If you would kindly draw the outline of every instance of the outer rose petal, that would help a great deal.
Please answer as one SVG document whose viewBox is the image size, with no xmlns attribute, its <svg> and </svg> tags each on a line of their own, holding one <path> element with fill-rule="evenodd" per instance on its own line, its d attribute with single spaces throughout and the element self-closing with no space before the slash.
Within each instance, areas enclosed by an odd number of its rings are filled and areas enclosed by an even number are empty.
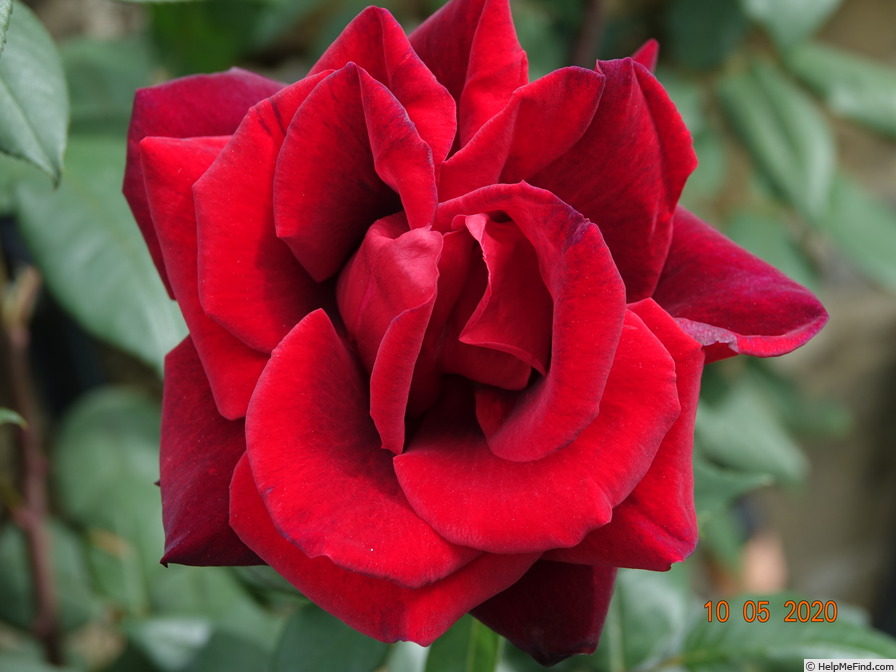
<svg viewBox="0 0 896 672">
<path fill-rule="evenodd" d="M 631 57 L 635 62 L 639 63 L 644 67 L 651 72 L 655 72 L 659 53 L 659 43 L 654 39 L 650 39 L 641 46 Z"/>
<path fill-rule="evenodd" d="M 218 415 L 200 362 L 191 341 L 187 338 L 167 355 L 165 362 L 165 381 L 161 427 L 160 480 L 165 538 L 165 554 L 162 561 L 193 565 L 232 565 L 258 564 L 262 561 L 241 542 L 229 525 L 229 489 L 234 467 L 245 451 L 244 422 L 228 421 Z"/>
<path fill-rule="evenodd" d="M 535 249 L 543 281 L 554 301 L 551 362 L 548 374 L 519 393 L 484 387 L 477 394 L 477 415 L 493 452 L 504 459 L 523 461 L 541 458 L 569 444 L 596 417 L 602 391 L 611 367 L 624 316 L 624 289 L 613 261 L 597 227 L 552 194 L 522 183 L 514 185 L 494 185 L 440 205 L 436 226 L 444 227 L 458 215 L 499 212 L 507 214 Z"/>
<path fill-rule="evenodd" d="M 128 135 L 128 148 L 123 190 L 161 277 L 171 293 L 159 245 L 153 226 L 144 190 L 139 145 L 143 137 L 154 136 L 181 138 L 203 136 L 231 135 L 251 106 L 282 88 L 283 84 L 249 72 L 235 68 L 223 73 L 190 76 L 137 91 Z"/>
<path fill-rule="evenodd" d="M 340 567 L 390 581 L 409 588 L 417 588 L 452 574 L 481 554 L 447 542 L 412 510 L 400 488 L 392 468 L 392 454 L 380 449 L 380 439 L 368 414 L 367 376 L 323 311 L 315 311 L 301 321 L 276 349 L 257 386 L 246 420 L 247 453 L 258 489 L 274 524 L 282 535 L 311 557 L 326 556 Z"/>
<path fill-rule="evenodd" d="M 542 560 L 536 563 L 522 579 L 505 591 L 472 610 L 473 615 L 544 665 L 550 666 L 574 654 L 590 654 L 596 649 L 611 600 L 616 571 L 614 567 L 593 567 L 552 562 Z"/>
<path fill-rule="evenodd" d="M 452 95 L 457 102 L 459 146 L 465 145 L 485 122 L 504 108 L 514 90 L 528 82 L 527 58 L 517 39 L 508 0 L 452 0 L 429 18 L 410 37 L 410 42 L 423 61 Z"/>
<path fill-rule="evenodd" d="M 355 629 L 369 636 L 388 642 L 408 640 L 428 646 L 470 609 L 515 583 L 537 559 L 537 555 L 483 555 L 443 579 L 416 589 L 404 588 L 392 582 L 341 568 L 325 557 L 310 558 L 285 538 L 272 522 L 257 489 L 247 460 L 243 459 L 237 466 L 231 486 L 231 525 L 245 543 L 308 598 Z M 321 488 L 329 487 L 327 483 L 320 483 Z"/>
<path fill-rule="evenodd" d="M 644 320 L 669 350 L 676 363 L 676 383 L 682 412 L 664 439 L 650 468 L 626 500 L 615 509 L 610 523 L 586 536 L 582 543 L 572 548 L 555 550 L 545 555 L 547 559 L 586 564 L 598 564 L 664 571 L 689 556 L 696 546 L 698 534 L 693 498 L 693 481 L 692 462 L 694 421 L 697 407 L 704 356 L 699 344 L 685 334 L 668 314 L 649 299 L 631 306 Z"/>
<path fill-rule="evenodd" d="M 288 244 L 294 255 L 313 278 L 322 281 L 336 274 L 359 243 L 368 227 L 379 218 L 403 209 L 412 229 L 431 224 L 437 200 L 432 152 L 399 102 L 388 89 L 351 62 L 321 82 L 299 108 L 289 127 L 288 135 L 278 159 L 274 185 L 274 210 L 277 235 Z"/>
<path fill-rule="evenodd" d="M 570 149 L 589 128 L 600 100 L 604 77 L 601 73 L 576 67 L 570 67 L 553 72 L 514 91 L 507 105 L 484 124 L 468 143 L 442 166 L 439 185 L 440 196 L 443 201 L 460 196 L 476 188 L 499 183 L 515 183 L 537 173 Z"/>
<path fill-rule="evenodd" d="M 431 147 L 436 165 L 443 161 L 454 143 L 456 132 L 455 102 L 451 95 L 438 81 L 413 50 L 402 28 L 387 10 L 376 7 L 368 7 L 357 16 L 327 50 L 309 73 L 313 75 L 326 70 L 337 70 L 353 62 L 390 90 L 406 110 L 409 117 L 414 123 L 421 137 Z"/>
<path fill-rule="evenodd" d="M 707 361 L 714 361 L 739 353 L 765 357 L 785 354 L 806 343 L 821 329 L 827 320 L 827 313 L 813 294 L 771 266 L 750 254 L 683 208 L 677 208 L 673 224 L 673 241 L 654 299 L 678 320 L 683 329 L 707 348 Z"/>
<path fill-rule="evenodd" d="M 662 270 L 671 240 L 671 218 L 686 180 L 697 164 L 690 135 L 674 105 L 655 78 L 642 66 L 629 59 L 599 62 L 598 68 L 606 77 L 601 101 L 590 128 L 576 145 L 537 175 L 526 178 L 532 184 L 550 191 L 598 225 L 625 283 L 628 301 L 633 302 L 650 296 Z"/>
<path fill-rule="evenodd" d="M 259 375 L 268 359 L 267 355 L 250 348 L 206 315 L 199 302 L 197 267 L 196 211 L 192 189 L 194 184 L 217 156 L 227 139 L 206 137 L 184 139 L 148 137 L 141 142 L 141 156 L 146 185 L 147 201 L 168 273 L 170 284 L 186 322 L 211 386 L 218 410 L 225 417 L 231 419 L 243 417 Z"/>
<path fill-rule="evenodd" d="M 200 296 L 204 311 L 252 348 L 269 353 L 303 316 L 327 302 L 327 291 L 312 280 L 295 259 L 286 245 L 276 237 L 274 228 L 273 185 L 278 156 L 290 118 L 325 74 L 304 79 L 283 89 L 274 96 L 261 102 L 250 110 L 226 147 L 195 187 L 199 250 Z"/>
<path fill-rule="evenodd" d="M 431 412 L 407 451 L 393 460 L 400 485 L 414 509 L 443 536 L 455 543 L 497 553 L 522 552 L 577 545 L 588 532 L 609 522 L 614 508 L 625 499 L 647 471 L 665 435 L 679 414 L 673 362 L 663 345 L 634 313 L 629 312 L 597 418 L 570 445 L 538 461 L 513 462 L 494 456 L 474 421 L 466 388 L 445 396 L 442 406 Z"/>
</svg>

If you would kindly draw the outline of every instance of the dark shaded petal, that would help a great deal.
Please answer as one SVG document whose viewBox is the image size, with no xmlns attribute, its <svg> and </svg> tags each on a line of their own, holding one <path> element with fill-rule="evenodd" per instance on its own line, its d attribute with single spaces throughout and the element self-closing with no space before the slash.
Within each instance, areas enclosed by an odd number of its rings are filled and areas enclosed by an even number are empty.
<svg viewBox="0 0 896 672">
<path fill-rule="evenodd" d="M 167 355 L 165 362 L 165 381 L 161 424 L 160 481 L 165 539 L 165 554 L 161 561 L 192 565 L 235 565 L 258 564 L 262 562 L 239 538 L 229 526 L 229 491 L 233 470 L 245 450 L 244 421 L 227 421 L 218 414 L 201 364 L 191 341 L 187 338 Z"/>
<path fill-rule="evenodd" d="M 572 655 L 592 653 L 597 647 L 612 595 L 617 569 L 612 567 L 573 565 L 542 560 L 538 562 L 513 586 L 473 610 L 473 615 L 545 666 L 553 665 Z"/>
</svg>

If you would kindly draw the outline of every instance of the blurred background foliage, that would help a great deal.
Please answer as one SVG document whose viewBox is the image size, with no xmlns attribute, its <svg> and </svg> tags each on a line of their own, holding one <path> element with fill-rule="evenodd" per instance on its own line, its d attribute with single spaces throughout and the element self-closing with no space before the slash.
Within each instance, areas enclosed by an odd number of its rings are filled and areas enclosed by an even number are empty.
<svg viewBox="0 0 896 672">
<path fill-rule="evenodd" d="M 696 498 L 703 541 L 695 557 L 667 574 L 622 571 L 599 653 L 559 665 L 565 671 L 792 669 L 804 656 L 896 657 L 896 643 L 880 631 L 896 632 L 894 417 L 896 413 L 896 62 L 896 4 L 885 0 L 511 0 L 519 37 L 529 54 L 532 79 L 558 67 L 629 55 L 650 37 L 662 43 L 658 73 L 693 134 L 700 165 L 686 187 L 683 203 L 748 249 L 819 293 L 833 317 L 827 330 L 803 351 L 780 361 L 728 360 L 707 369 L 696 435 Z M 0 670 L 48 670 L 48 657 L 72 670 L 155 672 L 331 670 L 354 672 L 525 672 L 538 667 L 467 616 L 428 651 L 410 643 L 388 647 L 356 633 L 309 604 L 266 568 L 163 568 L 157 457 L 161 358 L 185 334 L 184 322 L 162 288 L 120 191 L 126 131 L 134 89 L 178 76 L 240 65 L 288 82 L 300 77 L 367 0 L 210 0 L 194 2 L 113 2 L 109 0 L 0 0 L 0 291 L 4 332 L 0 394 Z M 787 591 L 841 604 L 837 623 L 780 624 Z M 409 31 L 443 3 L 438 0 L 383 1 Z M 742 591 L 766 594 L 774 615 L 767 625 L 741 620 Z M 702 602 L 726 597 L 736 613 L 726 624 L 708 623 Z M 58 609 L 48 626 L 34 574 L 49 580 Z M 35 509 L 28 465 L 47 475 L 47 506 Z M 34 510 L 38 515 L 47 563 L 34 558 Z"/>
</svg>

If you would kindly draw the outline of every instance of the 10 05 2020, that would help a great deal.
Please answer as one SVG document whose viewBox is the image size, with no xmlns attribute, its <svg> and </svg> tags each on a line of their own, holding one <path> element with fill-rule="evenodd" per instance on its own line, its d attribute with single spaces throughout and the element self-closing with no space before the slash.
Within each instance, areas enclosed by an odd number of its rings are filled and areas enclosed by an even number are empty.
<svg viewBox="0 0 896 672">
<path fill-rule="evenodd" d="M 838 615 L 838 607 L 836 602 L 832 600 L 825 601 L 817 600 L 798 600 L 788 599 L 783 604 L 783 622 L 799 623 L 814 622 L 835 622 Z M 769 600 L 745 600 L 742 605 L 741 615 L 745 622 L 768 622 L 772 617 Z M 708 622 L 726 623 L 733 612 L 728 600 L 710 600 L 703 605 L 706 610 Z"/>
</svg>

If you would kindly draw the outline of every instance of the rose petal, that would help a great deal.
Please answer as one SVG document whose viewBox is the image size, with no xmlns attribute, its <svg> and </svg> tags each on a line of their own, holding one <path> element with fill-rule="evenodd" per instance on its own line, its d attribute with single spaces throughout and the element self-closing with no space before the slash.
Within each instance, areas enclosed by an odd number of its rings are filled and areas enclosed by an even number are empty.
<svg viewBox="0 0 896 672">
<path fill-rule="evenodd" d="M 500 183 L 514 183 L 532 176 L 560 157 L 576 143 L 590 126 L 599 102 L 604 78 L 602 73 L 570 66 L 551 73 L 514 91 L 507 105 L 486 122 L 466 145 L 455 154 L 442 166 L 439 185 L 440 197 L 442 201 L 460 196 L 479 187 Z"/>
<path fill-rule="evenodd" d="M 165 361 L 165 381 L 161 425 L 160 472 L 165 550 L 163 564 L 170 562 L 192 565 L 235 565 L 258 564 L 262 562 L 235 534 L 229 524 L 229 490 L 233 469 L 245 450 L 244 425 L 243 421 L 227 421 L 218 414 L 197 353 L 189 337 L 168 354 Z"/>
<path fill-rule="evenodd" d="M 200 298 L 205 312 L 254 349 L 269 353 L 303 316 L 327 302 L 327 290 L 317 285 L 297 262 L 286 245 L 276 237 L 274 228 L 273 183 L 278 154 L 286 134 L 285 128 L 297 109 L 325 74 L 299 81 L 251 109 L 219 157 L 194 188 L 199 235 Z"/>
<path fill-rule="evenodd" d="M 684 330 L 707 348 L 707 361 L 714 361 L 739 353 L 763 357 L 782 355 L 806 343 L 823 327 L 827 320 L 827 313 L 814 295 L 771 266 L 750 254 L 683 208 L 676 210 L 672 245 L 660 282 L 654 295 L 656 301 L 677 319 Z"/>
<path fill-rule="evenodd" d="M 631 56 L 632 60 L 640 64 L 652 73 L 655 72 L 659 54 L 659 43 L 654 39 L 649 39 Z"/>
<path fill-rule="evenodd" d="M 508 0 L 455 0 L 445 5 L 428 19 L 411 34 L 410 42 L 423 61 L 457 101 L 459 147 L 464 146 L 485 122 L 505 107 L 513 91 L 528 82 L 527 58 L 517 39 Z"/>
<path fill-rule="evenodd" d="M 346 266 L 339 278 L 337 292 L 340 315 L 366 369 L 370 372 L 370 413 L 386 449 L 399 453 L 403 449 L 407 404 L 415 365 L 436 299 L 439 259 L 442 249 L 442 235 L 422 228 L 409 230 L 404 216 L 399 214 L 379 221 L 370 228 L 359 250 Z"/>
<path fill-rule="evenodd" d="M 614 511 L 611 523 L 588 534 L 580 544 L 572 548 L 554 550 L 545 555 L 547 559 L 586 564 L 597 564 L 663 571 L 668 570 L 673 562 L 682 561 L 694 551 L 698 537 L 696 517 L 694 506 L 692 462 L 694 422 L 697 407 L 704 356 L 699 344 L 684 333 L 672 318 L 649 299 L 631 306 L 663 343 L 675 359 L 677 394 L 683 410 L 663 441 L 650 468 L 631 493 Z"/>
<path fill-rule="evenodd" d="M 325 557 L 310 558 L 285 538 L 272 521 L 253 480 L 248 461 L 244 459 L 237 466 L 231 488 L 231 524 L 243 541 L 309 599 L 360 632 L 387 642 L 408 640 L 427 646 L 440 636 L 459 618 L 473 607 L 513 584 L 537 559 L 537 555 L 482 555 L 441 580 L 416 589 L 409 589 L 392 582 L 341 568 Z M 319 492 L 331 489 L 326 481 L 319 483 Z"/>
<path fill-rule="evenodd" d="M 596 227 L 567 205 L 548 192 L 522 184 L 487 187 L 440 206 L 437 225 L 444 228 L 457 214 L 503 213 L 514 222 L 535 250 L 542 279 L 553 300 L 552 347 L 550 368 L 546 376 L 532 383 L 520 394 L 485 386 L 477 392 L 477 415 L 493 453 L 505 459 L 523 461 L 541 458 L 572 442 L 597 414 L 601 394 L 611 367 L 624 316 L 624 288 L 610 254 Z"/>
<path fill-rule="evenodd" d="M 471 614 L 544 665 L 551 666 L 572 655 L 592 653 L 597 647 L 612 595 L 616 569 L 611 567 L 572 565 L 541 560 L 536 563 L 522 579 L 500 594 L 474 609 Z"/>
<path fill-rule="evenodd" d="M 456 132 L 456 119 L 455 102 L 451 95 L 439 82 L 414 51 L 400 25 L 387 10 L 376 7 L 367 7 L 353 20 L 320 58 L 309 74 L 316 74 L 325 70 L 337 70 L 352 62 L 388 88 L 402 105 L 424 141 L 431 147 L 436 166 L 443 161 L 454 143 Z"/>
<path fill-rule="evenodd" d="M 141 142 L 140 148 L 148 207 L 153 221 L 172 290 L 182 312 L 210 383 L 219 412 L 228 419 L 243 418 L 256 382 L 269 357 L 250 348 L 207 316 L 200 305 L 198 293 L 196 219 L 192 187 L 217 156 L 228 139 L 208 137 L 183 139 L 148 137 Z"/>
<path fill-rule="evenodd" d="M 322 281 L 336 273 L 360 242 L 365 232 L 374 221 L 403 208 L 412 229 L 431 224 L 437 199 L 432 154 L 399 102 L 388 89 L 351 62 L 323 80 L 307 98 L 294 116 L 278 161 L 274 184 L 274 207 L 277 235 L 288 244 L 294 255 L 314 279 Z"/>
<path fill-rule="evenodd" d="M 247 451 L 256 483 L 277 530 L 309 556 L 326 556 L 341 567 L 415 588 L 448 576 L 478 556 L 479 552 L 448 543 L 414 513 L 400 489 L 392 467 L 392 454 L 380 449 L 380 439 L 368 414 L 369 400 L 366 375 L 335 331 L 324 311 L 315 311 L 298 324 L 275 351 L 260 380 L 247 415 Z"/>
<path fill-rule="evenodd" d="M 665 435 L 679 414 L 673 361 L 662 344 L 634 313 L 629 312 L 597 417 L 572 444 L 538 461 L 512 462 L 495 456 L 475 422 L 469 389 L 462 387 L 445 396 L 442 405 L 430 413 L 407 451 L 393 460 L 399 483 L 414 510 L 441 535 L 454 543 L 496 553 L 528 552 L 577 545 L 587 533 L 609 522 L 614 508 L 630 494 L 650 466 Z"/>
<path fill-rule="evenodd" d="M 260 100 L 274 94 L 283 84 L 234 67 L 225 73 L 196 75 L 178 79 L 156 86 L 137 90 L 135 95 L 133 112 L 128 133 L 128 148 L 123 190 L 161 277 L 167 288 L 171 291 L 161 253 L 146 199 L 139 146 L 142 139 L 149 136 L 174 137 L 220 136 L 232 134 L 249 108 Z"/>
<path fill-rule="evenodd" d="M 651 295 L 664 264 L 671 238 L 671 218 L 686 180 L 696 165 L 690 135 L 675 107 L 655 78 L 642 66 L 629 59 L 600 62 L 598 68 L 606 77 L 600 103 L 590 128 L 576 145 L 542 171 L 528 179 L 530 183 L 550 191 L 598 225 L 625 282 L 628 301 L 633 302 Z"/>
</svg>

